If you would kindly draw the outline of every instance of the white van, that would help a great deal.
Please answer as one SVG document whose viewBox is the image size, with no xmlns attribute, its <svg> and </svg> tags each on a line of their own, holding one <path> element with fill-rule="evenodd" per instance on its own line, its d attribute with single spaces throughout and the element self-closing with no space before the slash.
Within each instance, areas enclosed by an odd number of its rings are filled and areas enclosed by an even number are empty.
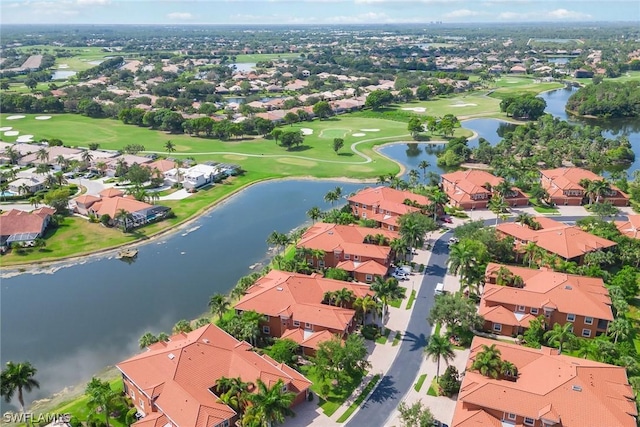
<svg viewBox="0 0 640 427">
<path fill-rule="evenodd" d="M 442 283 L 437 283 L 437 284 L 435 288 L 435 295 L 442 295 L 445 293 L 444 288 L 444 284 Z"/>
</svg>

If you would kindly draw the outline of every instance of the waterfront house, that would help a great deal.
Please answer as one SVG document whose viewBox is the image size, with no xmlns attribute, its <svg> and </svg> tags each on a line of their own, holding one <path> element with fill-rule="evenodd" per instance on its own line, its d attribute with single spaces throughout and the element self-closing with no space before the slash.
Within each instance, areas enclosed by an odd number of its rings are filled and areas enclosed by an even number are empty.
<svg viewBox="0 0 640 427">
<path fill-rule="evenodd" d="M 31 242 L 40 237 L 42 237 L 46 229 L 50 222 L 52 216 L 55 212 L 55 209 L 48 207 L 43 207 L 29 212 L 14 209 L 4 212 L 0 216 L 0 248 L 5 248 L 12 243 L 20 243 Z"/>
<path fill-rule="evenodd" d="M 248 343 L 239 341 L 214 325 L 208 325 L 191 332 L 171 336 L 169 340 L 156 343 L 150 346 L 147 351 L 120 362 L 116 366 L 121 373 L 125 393 L 132 401 L 142 418 L 132 425 L 136 427 L 150 427 L 165 426 L 183 427 L 204 426 L 227 427 L 235 425 L 239 415 L 230 407 L 221 402 L 216 383 L 220 378 L 239 378 L 243 381 L 255 383 L 260 378 L 269 388 L 282 379 L 286 391 L 295 393 L 294 406 L 306 400 L 311 382 L 295 370 L 264 355 L 258 355 Z"/>
<path fill-rule="evenodd" d="M 316 223 L 305 232 L 297 245 L 297 249 L 319 250 L 325 252 L 323 257 L 315 257 L 310 254 L 305 255 L 307 262 L 317 268 L 327 268 L 332 267 L 344 269 L 350 273 L 355 280 L 370 283 L 377 276 L 383 277 L 387 272 L 393 259 L 393 253 L 389 245 L 391 241 L 399 237 L 398 233 L 394 231 L 350 225 L 342 225 L 326 223 Z"/>
<path fill-rule="evenodd" d="M 110 219 L 109 223 L 114 226 L 122 226 L 122 221 L 127 221 L 127 228 L 135 228 L 166 217 L 170 210 L 167 206 L 153 205 L 137 200 L 131 196 L 124 196 L 121 190 L 114 188 L 108 188 L 101 191 L 99 196 L 87 195 L 82 195 L 72 200 L 73 211 L 86 216 L 93 215 L 98 218 L 104 215 L 108 215 Z M 129 218 L 124 218 L 119 214 L 123 212 L 129 213 Z"/>
<path fill-rule="evenodd" d="M 581 264 L 585 255 L 590 252 L 609 249 L 617 244 L 612 241 L 583 231 L 580 227 L 563 223 L 544 217 L 533 217 L 539 228 L 535 229 L 523 224 L 513 222 L 503 223 L 496 226 L 498 233 L 504 236 L 510 236 L 515 239 L 514 248 L 518 256 L 522 255 L 527 244 L 532 242 L 550 254 L 554 254 L 565 260 Z"/>
<path fill-rule="evenodd" d="M 631 238 L 638 239 L 640 238 L 640 215 L 628 215 L 627 221 L 614 221 L 614 223 L 621 234 Z"/>
<path fill-rule="evenodd" d="M 570 167 L 572 168 L 560 168 L 544 170 L 540 171 L 540 179 L 542 187 L 548 192 L 550 203 L 558 205 L 567 205 L 578 206 L 589 202 L 589 198 L 586 190 L 581 183 L 583 180 L 596 181 L 602 181 L 604 178 L 590 171 L 580 168 Z M 614 185 L 610 184 L 601 201 L 608 201 L 617 206 L 627 206 L 629 203 L 629 196 L 623 192 Z"/>
<path fill-rule="evenodd" d="M 479 337 L 475 337 L 471 345 L 471 349 L 455 408 L 452 427 L 502 426 L 551 427 L 574 427 L 599 426 L 635 427 L 637 414 L 633 391 L 628 381 L 626 368 L 559 354 L 557 350 L 545 347 L 536 349 Z M 485 347 L 493 346 L 499 351 L 502 360 L 512 363 L 517 369 L 494 379 L 471 369 L 473 363 Z"/>
<path fill-rule="evenodd" d="M 441 175 L 442 187 L 445 192 L 449 197 L 451 205 L 457 207 L 465 209 L 486 209 L 491 198 L 496 193 L 495 188 L 501 185 L 505 179 L 493 175 L 488 172 L 481 170 L 471 169 Z M 528 199 L 517 187 L 512 187 L 505 195 L 505 200 L 511 207 L 528 205 Z"/>
<path fill-rule="evenodd" d="M 304 346 L 304 341 L 311 340 L 315 346 L 324 339 L 330 339 L 335 335 L 343 338 L 356 327 L 356 313 L 351 304 L 345 302 L 342 306 L 330 305 L 326 297 L 327 292 L 339 291 L 345 288 L 353 293 L 354 298 L 374 295 L 369 286 L 359 283 L 327 279 L 316 273 L 311 275 L 275 270 L 271 270 L 267 275 L 257 280 L 234 307 L 238 314 L 247 311 L 254 311 L 262 315 L 261 330 L 264 335 L 272 337 L 287 337 L 295 340 Z M 295 332 L 286 332 L 292 329 L 299 329 L 303 333 Z M 307 350 L 313 350 L 314 346 L 308 346 Z M 330 334 L 322 333 L 327 330 Z"/>
<path fill-rule="evenodd" d="M 397 220 L 399 216 L 413 212 L 417 212 L 431 204 L 430 200 L 425 196 L 413 193 L 409 191 L 395 189 L 383 186 L 366 188 L 349 197 L 348 202 L 354 215 L 363 219 L 375 220 L 380 228 L 394 231 L 398 229 L 398 225 Z M 410 201 L 412 204 L 406 204 L 405 201 Z"/>
<path fill-rule="evenodd" d="M 545 268 L 538 269 L 489 263 L 485 272 L 485 283 L 478 313 L 485 319 L 484 330 L 500 335 L 513 336 L 523 333 L 529 326 L 531 320 L 540 316 L 544 316 L 546 327 L 551 329 L 555 323 L 562 325 L 569 322 L 573 324 L 573 333 L 580 337 L 590 338 L 606 333 L 609 322 L 613 321 L 610 297 L 602 279 L 558 272 Z"/>
</svg>

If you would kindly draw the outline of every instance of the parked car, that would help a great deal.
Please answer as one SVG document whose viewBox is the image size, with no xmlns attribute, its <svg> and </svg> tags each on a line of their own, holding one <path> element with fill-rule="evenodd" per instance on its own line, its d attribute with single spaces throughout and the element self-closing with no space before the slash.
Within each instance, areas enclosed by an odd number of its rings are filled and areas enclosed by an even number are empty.
<svg viewBox="0 0 640 427">
<path fill-rule="evenodd" d="M 434 420 L 433 423 L 433 427 L 449 427 L 448 425 L 441 422 L 437 420 Z"/>
<path fill-rule="evenodd" d="M 450 246 L 459 242 L 459 239 L 455 237 L 453 237 L 449 239 L 448 244 Z"/>
<path fill-rule="evenodd" d="M 397 268 L 398 269 L 393 270 L 391 274 L 392 277 L 397 279 L 398 280 L 407 280 L 409 279 L 408 275 L 409 277 L 408 273 L 401 269 Z"/>
</svg>

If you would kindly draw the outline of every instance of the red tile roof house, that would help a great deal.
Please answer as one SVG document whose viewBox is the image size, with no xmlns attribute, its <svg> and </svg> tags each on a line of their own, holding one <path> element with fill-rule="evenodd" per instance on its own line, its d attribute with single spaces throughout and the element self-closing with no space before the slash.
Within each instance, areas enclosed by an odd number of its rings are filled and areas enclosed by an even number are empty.
<svg viewBox="0 0 640 427">
<path fill-rule="evenodd" d="M 430 200 L 426 196 L 420 195 L 406 191 L 399 190 L 383 186 L 366 188 L 347 199 L 354 215 L 360 218 L 375 220 L 380 228 L 394 231 L 398 229 L 397 218 L 402 215 L 413 212 L 420 212 L 419 208 L 404 204 L 404 201 L 408 199 L 422 206 L 427 206 L 431 204 Z"/>
<path fill-rule="evenodd" d="M 588 170 L 572 167 L 574 168 L 559 168 L 540 171 L 542 187 L 548 192 L 550 200 L 553 204 L 579 206 L 588 202 L 584 188 L 579 182 L 584 179 L 593 180 L 603 180 L 604 178 Z M 629 196 L 613 185 L 610 186 L 611 191 L 603 197 L 603 201 L 608 201 L 617 206 L 629 206 Z"/>
<path fill-rule="evenodd" d="M 534 230 L 522 224 L 511 222 L 499 224 L 495 229 L 502 235 L 515 237 L 515 251 L 522 254 L 524 246 L 531 242 L 536 243 L 539 247 L 568 261 L 573 261 L 581 265 L 585 254 L 600 250 L 606 250 L 616 245 L 615 242 L 594 235 L 584 231 L 578 227 L 569 225 L 544 217 L 534 217 L 533 219 L 542 227 L 538 230 Z"/>
<path fill-rule="evenodd" d="M 497 177 L 485 171 L 473 170 L 459 171 L 441 175 L 443 189 L 450 199 L 450 205 L 466 209 L 486 209 L 489 201 L 493 194 L 492 189 L 504 182 L 503 178 Z M 511 206 L 525 206 L 529 204 L 529 200 L 519 189 L 512 187 L 511 191 L 505 197 L 505 201 Z"/>
<path fill-rule="evenodd" d="M 191 332 L 172 336 L 168 342 L 161 342 L 151 345 L 148 350 L 116 365 L 122 374 L 125 394 L 129 396 L 138 410 L 144 417 L 132 425 L 136 427 L 161 427 L 165 426 L 186 427 L 215 427 L 235 425 L 238 416 L 232 408 L 220 402 L 215 389 L 216 381 L 222 377 L 232 378 L 239 377 L 245 382 L 255 382 L 259 378 L 269 387 L 282 378 L 288 391 L 297 394 L 292 405 L 297 405 L 306 399 L 311 382 L 295 370 L 266 356 L 258 355 L 248 343 L 239 341 L 214 325 L 208 325 Z"/>
<path fill-rule="evenodd" d="M 640 215 L 628 215 L 627 221 L 614 221 L 614 223 L 621 234 L 631 238 L 640 239 Z"/>
<path fill-rule="evenodd" d="M 385 277 L 393 259 L 393 254 L 390 246 L 382 246 L 375 243 L 365 243 L 365 236 L 382 235 L 390 241 L 399 237 L 398 233 L 388 230 L 364 227 L 353 225 L 342 225 L 323 223 L 316 223 L 305 232 L 298 243 L 296 248 L 304 248 L 324 251 L 324 258 L 318 259 L 308 256 L 306 261 L 310 264 L 319 268 L 340 268 L 349 272 L 356 281 L 371 283 L 376 276 Z"/>
<path fill-rule="evenodd" d="M 472 343 L 470 354 L 453 415 L 452 427 L 505 426 L 560 427 L 612 426 L 619 427 L 635 427 L 637 413 L 633 391 L 628 382 L 625 368 L 584 359 L 557 354 L 557 350 L 548 348 L 535 349 L 483 338 L 475 337 Z M 483 345 L 489 346 L 494 345 L 500 351 L 502 360 L 512 362 L 517 368 L 517 378 L 501 378 L 495 379 L 484 376 L 470 368 Z"/>
<path fill-rule="evenodd" d="M 0 248 L 6 248 L 10 243 L 30 242 L 43 235 L 56 209 L 47 207 L 43 207 L 29 212 L 14 209 L 4 212 L 0 215 Z"/>
<path fill-rule="evenodd" d="M 357 323 L 355 310 L 349 306 L 339 307 L 323 303 L 325 292 L 334 292 L 345 288 L 353 292 L 356 298 L 374 294 L 367 285 L 354 282 L 347 282 L 324 278 L 318 274 L 307 275 L 297 273 L 272 270 L 254 284 L 234 307 L 239 314 L 245 311 L 256 311 L 264 316 L 261 326 L 263 334 L 272 337 L 287 337 L 299 343 L 306 354 L 313 354 L 319 342 L 330 339 L 336 335 L 342 338 L 355 329 Z"/>
<path fill-rule="evenodd" d="M 609 322 L 613 321 L 610 297 L 602 279 L 555 272 L 546 268 L 534 269 L 489 263 L 486 269 L 485 284 L 479 310 L 479 314 L 485 319 L 484 329 L 495 334 L 510 336 L 521 334 L 528 328 L 531 320 L 543 314 L 547 328 L 552 328 L 555 323 L 562 325 L 570 321 L 573 325 L 574 332 L 578 337 L 590 338 L 606 333 Z M 524 283 L 523 287 L 502 286 L 497 284 L 498 272 L 501 268 L 505 268 L 515 276 L 521 277 Z"/>
</svg>

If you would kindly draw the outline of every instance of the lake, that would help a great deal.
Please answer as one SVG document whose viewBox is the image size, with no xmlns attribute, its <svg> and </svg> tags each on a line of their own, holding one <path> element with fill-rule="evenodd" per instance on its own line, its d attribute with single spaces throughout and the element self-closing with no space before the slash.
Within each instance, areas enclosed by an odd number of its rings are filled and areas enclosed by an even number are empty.
<svg viewBox="0 0 640 427">
<path fill-rule="evenodd" d="M 234 63 L 227 65 L 233 69 L 234 67 L 236 71 L 241 72 L 248 72 L 253 71 L 256 66 L 256 63 Z"/>
<path fill-rule="evenodd" d="M 257 184 L 241 192 L 177 233 L 138 247 L 141 253 L 132 265 L 112 258 L 91 258 L 80 264 L 64 264 L 54 271 L 5 277 L 0 282 L 0 332 L 1 362 L 30 360 L 37 368 L 41 389 L 28 394 L 27 401 L 47 396 L 69 385 L 89 379 L 91 375 L 139 351 L 137 341 L 144 332 L 168 332 L 178 320 L 194 318 L 206 311 L 209 296 L 217 292 L 228 292 L 240 277 L 250 273 L 249 265 L 266 262 L 269 256 L 266 238 L 274 230 L 286 232 L 306 222 L 306 211 L 313 206 L 331 208 L 323 200 L 324 194 L 339 184 L 346 195 L 365 186 L 329 181 L 286 180 Z M 424 144 L 400 144 L 381 147 L 382 153 L 399 161 L 409 169 L 415 169 L 423 158 L 431 163 L 429 170 L 439 173 L 443 171 L 436 166 L 435 150 L 443 148 Z M 492 143 L 498 142 L 505 122 L 492 119 L 476 119 L 464 122 L 463 126 L 474 130 Z M 564 104 L 572 91 L 561 90 L 542 94 L 548 103 L 547 112 L 564 117 Z M 610 132 L 634 132 L 628 136 L 640 154 L 638 124 L 617 124 Z M 8 409 L 3 401 L 2 411 Z"/>
<path fill-rule="evenodd" d="M 65 80 L 76 75 L 77 73 L 76 71 L 68 70 L 55 70 L 52 74 L 51 80 Z"/>
</svg>

